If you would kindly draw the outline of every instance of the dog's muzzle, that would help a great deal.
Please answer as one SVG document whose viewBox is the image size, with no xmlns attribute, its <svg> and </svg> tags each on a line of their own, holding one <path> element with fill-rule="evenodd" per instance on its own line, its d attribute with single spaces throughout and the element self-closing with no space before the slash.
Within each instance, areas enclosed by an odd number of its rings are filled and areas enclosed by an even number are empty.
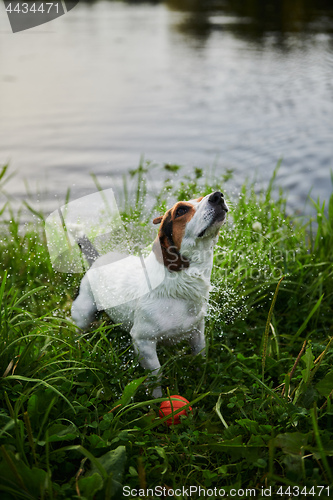
<svg viewBox="0 0 333 500">
<path fill-rule="evenodd" d="M 213 193 L 212 193 L 208 199 L 208 201 L 209 205 L 213 208 L 215 213 L 213 219 L 211 223 L 211 226 L 214 222 L 219 221 L 223 221 L 225 218 L 228 211 L 228 208 L 226 204 L 224 199 L 224 195 L 221 192 L 217 191 Z"/>
<path fill-rule="evenodd" d="M 223 222 L 229 209 L 226 204 L 223 193 L 216 191 L 209 196 L 208 201 L 209 206 L 214 210 L 214 214 L 209 224 L 198 236 L 201 237 L 206 233 L 207 229 L 217 222 Z"/>
<path fill-rule="evenodd" d="M 228 212 L 228 208 L 225 202 L 223 193 L 217 191 L 213 193 L 212 193 L 208 199 L 209 204 L 219 211 L 224 211 L 225 213 Z"/>
</svg>

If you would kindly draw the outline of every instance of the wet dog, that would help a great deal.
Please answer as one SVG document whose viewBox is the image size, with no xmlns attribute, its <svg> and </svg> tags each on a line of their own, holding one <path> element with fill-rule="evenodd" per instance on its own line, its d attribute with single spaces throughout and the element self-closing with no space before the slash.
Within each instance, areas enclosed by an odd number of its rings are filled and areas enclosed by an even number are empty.
<svg viewBox="0 0 333 500">
<path fill-rule="evenodd" d="M 79 328 L 86 329 L 94 319 L 97 310 L 104 310 L 114 323 L 122 323 L 122 327 L 130 333 L 136 353 L 143 368 L 150 370 L 153 375 L 160 377 L 160 364 L 156 350 L 157 343 L 164 340 L 175 342 L 185 339 L 189 341 L 193 354 L 205 354 L 205 316 L 210 287 L 210 280 L 213 262 L 213 250 L 218 238 L 219 230 L 225 220 L 228 207 L 221 192 L 217 191 L 204 197 L 188 201 L 178 202 L 163 215 L 154 219 L 153 224 L 160 224 L 158 235 L 153 244 L 151 253 L 145 258 L 134 256 L 115 261 L 113 255 L 98 257 L 82 279 L 79 294 L 72 306 L 72 317 Z M 161 387 L 156 387 L 153 392 L 154 397 L 162 396 Z"/>
</svg>

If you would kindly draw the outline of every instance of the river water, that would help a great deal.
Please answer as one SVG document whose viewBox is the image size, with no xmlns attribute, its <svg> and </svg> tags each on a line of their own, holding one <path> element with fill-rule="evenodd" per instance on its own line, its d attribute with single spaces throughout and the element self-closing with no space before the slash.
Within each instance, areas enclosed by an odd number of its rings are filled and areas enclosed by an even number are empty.
<svg viewBox="0 0 333 500">
<path fill-rule="evenodd" d="M 276 182 L 288 193 L 289 207 L 302 211 L 309 192 L 313 198 L 328 199 L 332 189 L 330 171 L 333 167 L 333 9 L 331 2 L 299 0 L 291 3 L 275 1 L 172 1 L 151 3 L 99 1 L 92 3 L 80 2 L 71 12 L 51 22 L 33 29 L 12 34 L 3 3 L 0 3 L 0 164 L 10 161 L 10 169 L 17 172 L 7 189 L 15 198 L 26 198 L 27 188 L 34 194 L 30 197 L 50 211 L 65 199 L 67 188 L 71 189 L 72 199 L 97 190 L 90 174 L 94 173 L 104 188 L 120 186 L 122 174 L 137 166 L 141 155 L 161 165 L 167 163 L 183 165 L 185 169 L 214 167 L 217 176 L 232 168 L 236 187 L 247 178 L 256 178 L 259 183 L 267 184 L 278 161 L 283 158 Z"/>
</svg>

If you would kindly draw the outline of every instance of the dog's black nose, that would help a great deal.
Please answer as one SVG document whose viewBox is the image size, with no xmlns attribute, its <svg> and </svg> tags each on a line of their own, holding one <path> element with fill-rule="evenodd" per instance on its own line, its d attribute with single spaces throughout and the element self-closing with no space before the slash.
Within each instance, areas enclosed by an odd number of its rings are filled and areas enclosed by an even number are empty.
<svg viewBox="0 0 333 500">
<path fill-rule="evenodd" d="M 220 205 L 226 213 L 227 211 L 228 213 L 228 207 L 227 207 L 225 202 L 223 193 L 216 191 L 209 196 L 208 200 L 213 206 Z"/>
</svg>

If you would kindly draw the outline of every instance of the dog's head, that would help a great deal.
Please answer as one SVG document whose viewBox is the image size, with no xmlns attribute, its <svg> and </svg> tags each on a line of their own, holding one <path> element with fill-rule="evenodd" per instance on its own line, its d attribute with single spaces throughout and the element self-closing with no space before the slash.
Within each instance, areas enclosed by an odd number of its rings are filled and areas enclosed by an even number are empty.
<svg viewBox="0 0 333 500">
<path fill-rule="evenodd" d="M 153 224 L 160 224 L 157 240 L 155 240 L 153 249 L 158 257 L 157 246 L 158 241 L 163 254 L 161 257 L 165 266 L 170 271 L 179 271 L 189 267 L 190 263 L 189 259 L 182 255 L 182 251 L 185 249 L 187 255 L 190 249 L 194 249 L 199 241 L 206 240 L 210 240 L 217 236 L 219 230 L 225 220 L 228 207 L 221 192 L 217 191 L 204 197 L 188 201 L 184 201 L 178 202 L 162 216 L 158 217 L 153 220 Z"/>
</svg>

